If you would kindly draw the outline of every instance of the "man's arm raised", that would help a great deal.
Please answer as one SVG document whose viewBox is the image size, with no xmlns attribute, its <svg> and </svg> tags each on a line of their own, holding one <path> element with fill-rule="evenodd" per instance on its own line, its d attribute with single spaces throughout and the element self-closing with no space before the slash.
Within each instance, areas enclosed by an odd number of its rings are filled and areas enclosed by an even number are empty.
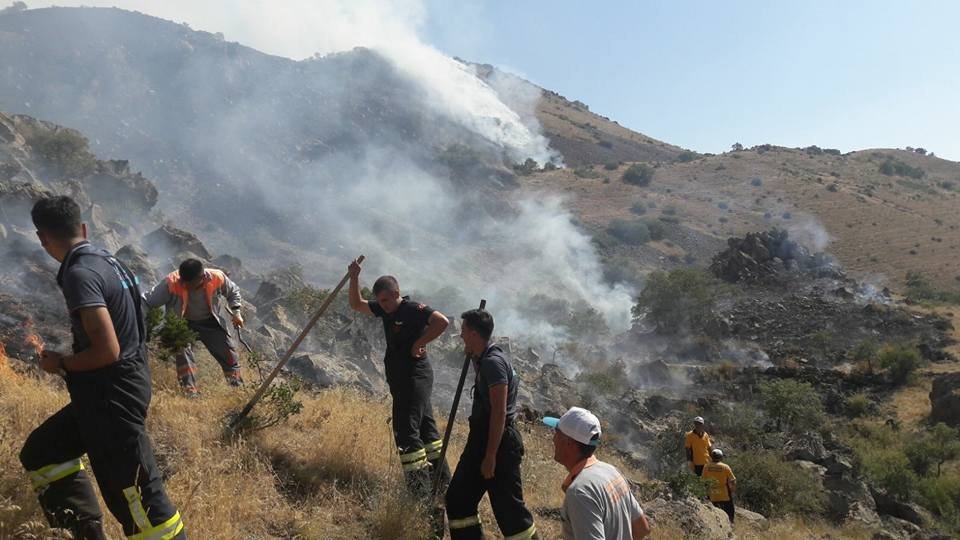
<svg viewBox="0 0 960 540">
<path fill-rule="evenodd" d="M 359 286 L 359 276 L 361 269 L 359 262 L 355 259 L 348 267 L 349 280 L 348 297 L 350 307 L 355 311 L 369 315 L 374 315 L 369 306 L 368 302 L 361 297 Z"/>
</svg>

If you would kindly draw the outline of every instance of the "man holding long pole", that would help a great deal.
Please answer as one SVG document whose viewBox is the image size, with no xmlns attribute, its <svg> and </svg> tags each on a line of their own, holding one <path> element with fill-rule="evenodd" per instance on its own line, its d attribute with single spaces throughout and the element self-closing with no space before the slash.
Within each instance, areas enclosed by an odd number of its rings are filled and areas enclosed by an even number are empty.
<svg viewBox="0 0 960 540">
<path fill-rule="evenodd" d="M 426 346 L 442 334 L 450 321 L 441 313 L 401 295 L 397 280 L 391 276 L 382 276 L 375 281 L 372 291 L 376 299 L 368 302 L 361 297 L 359 285 L 360 263 L 354 260 L 349 266 L 349 304 L 353 310 L 380 318 L 384 327 L 386 346 L 384 358 L 386 378 L 393 401 L 392 418 L 394 435 L 408 487 L 415 493 L 425 498 L 431 493 L 431 471 L 440 468 L 441 484 L 449 480 L 449 470 L 445 462 L 441 462 L 442 439 L 434 419 L 431 401 L 433 382 L 433 371 L 426 354 Z"/>
<path fill-rule="evenodd" d="M 447 513 L 452 540 L 470 539 L 479 540 L 484 537 L 478 512 L 478 505 L 484 494 L 488 492 L 492 509 L 500 529 L 507 540 L 532 540 L 538 538 L 532 515 L 526 507 L 523 499 L 521 475 L 521 462 L 524 451 L 522 439 L 515 425 L 516 401 L 519 379 L 503 350 L 491 342 L 494 325 L 493 317 L 486 310 L 476 309 L 462 313 L 461 337 L 467 354 L 473 356 L 476 375 L 472 408 L 469 421 L 470 429 L 467 441 L 446 495 Z"/>
</svg>

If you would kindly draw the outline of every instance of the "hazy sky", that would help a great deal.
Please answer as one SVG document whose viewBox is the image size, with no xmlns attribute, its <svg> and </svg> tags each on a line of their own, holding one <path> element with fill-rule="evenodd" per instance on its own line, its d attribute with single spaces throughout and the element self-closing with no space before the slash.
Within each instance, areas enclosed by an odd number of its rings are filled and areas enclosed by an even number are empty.
<svg viewBox="0 0 960 540">
<path fill-rule="evenodd" d="M 952 160 L 960 160 L 960 41 L 957 37 L 960 1 L 806 1 L 801 2 L 621 1 L 590 2 L 566 0 L 481 1 L 477 0 L 222 0 L 197 2 L 182 0 L 85 0 L 81 2 L 54 2 L 60 5 L 116 5 L 190 23 L 196 29 L 223 32 L 227 38 L 276 54 L 298 58 L 356 45 L 381 44 L 416 37 L 446 53 L 507 68 L 640 132 L 699 152 L 723 152 L 733 143 L 832 147 L 847 150 L 880 147 L 922 146 Z M 32 8 L 53 3 L 27 1 Z"/>
</svg>

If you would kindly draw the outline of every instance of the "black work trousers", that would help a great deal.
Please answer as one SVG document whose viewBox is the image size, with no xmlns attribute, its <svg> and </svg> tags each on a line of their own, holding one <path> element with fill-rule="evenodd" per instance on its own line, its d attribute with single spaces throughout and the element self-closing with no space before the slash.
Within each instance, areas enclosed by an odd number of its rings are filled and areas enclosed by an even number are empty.
<svg viewBox="0 0 960 540">
<path fill-rule="evenodd" d="M 529 540 L 537 537 L 532 515 L 526 507 L 523 499 L 521 473 L 521 464 L 524 451 L 521 435 L 511 421 L 507 422 L 497 454 L 493 479 L 484 479 L 481 473 L 481 465 L 486 449 L 489 425 L 487 420 L 471 418 L 468 439 L 450 483 L 446 496 L 446 506 L 452 540 L 469 539 L 481 540 L 483 536 L 478 510 L 479 503 L 486 492 L 489 496 L 491 505 L 498 527 L 506 539 Z"/>
<path fill-rule="evenodd" d="M 77 540 L 105 539 L 102 527 L 102 514 L 92 485 L 80 457 L 86 454 L 103 498 L 110 512 L 121 524 L 127 537 L 166 540 L 186 538 L 179 513 L 165 493 L 150 441 L 145 429 L 145 417 L 150 398 L 149 387 L 143 388 L 143 383 L 116 387 L 106 378 L 102 381 L 71 388 L 72 402 L 51 416 L 29 435 L 20 453 L 20 460 L 37 492 L 41 507 L 52 527 L 70 529 Z"/>
<path fill-rule="evenodd" d="M 432 491 L 432 481 L 437 470 L 441 471 L 441 489 L 449 482 L 450 472 L 445 459 L 441 463 L 442 438 L 434 418 L 431 400 L 433 381 L 433 370 L 425 359 L 409 360 L 410 364 L 404 366 L 412 369 L 391 369 L 388 362 L 387 378 L 393 400 L 392 409 L 392 421 L 395 440 L 408 486 L 413 492 L 426 496 Z"/>
<path fill-rule="evenodd" d="M 731 500 L 723 501 L 712 501 L 713 505 L 723 510 L 727 514 L 731 524 L 733 524 L 735 519 L 735 506 L 733 501 L 731 497 Z"/>
</svg>

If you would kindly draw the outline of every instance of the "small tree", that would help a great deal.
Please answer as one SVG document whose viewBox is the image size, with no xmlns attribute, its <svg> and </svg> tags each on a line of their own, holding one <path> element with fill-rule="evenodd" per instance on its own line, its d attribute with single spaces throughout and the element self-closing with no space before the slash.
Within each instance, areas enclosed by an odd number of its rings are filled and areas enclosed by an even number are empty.
<svg viewBox="0 0 960 540">
<path fill-rule="evenodd" d="M 806 431 L 815 428 L 821 424 L 824 414 L 823 406 L 818 394 L 811 384 L 790 379 L 777 379 L 761 382 L 759 386 L 761 406 L 768 416 L 775 421 L 777 431 L 782 431 L 786 428 L 796 432 Z"/>
<path fill-rule="evenodd" d="M 919 476 L 926 476 L 936 465 L 936 476 L 941 477 L 943 464 L 960 457 L 960 432 L 956 429 L 950 427 L 941 422 L 937 424 L 919 438 L 915 438 L 908 442 L 905 451 L 912 467 Z"/>
<path fill-rule="evenodd" d="M 658 333 L 673 334 L 687 329 L 694 330 L 705 330 L 713 316 L 713 311 L 716 301 L 716 281 L 708 274 L 701 269 L 681 268 L 667 272 L 652 272 L 631 311 L 636 322 L 646 314 L 656 323 Z"/>
<path fill-rule="evenodd" d="M 761 450 L 749 452 L 743 452 L 729 457 L 727 461 L 737 478 L 737 496 L 744 506 L 768 516 L 774 517 L 788 514 L 807 515 L 819 514 L 824 510 L 827 500 L 827 495 L 812 474 L 782 459 L 772 451 Z"/>
<path fill-rule="evenodd" d="M 655 170 L 647 164 L 639 163 L 630 166 L 624 173 L 622 177 L 623 181 L 629 184 L 643 187 L 649 185 L 653 178 Z"/>
<path fill-rule="evenodd" d="M 176 314 L 168 312 L 164 318 L 163 326 L 157 331 L 156 336 L 160 350 L 164 357 L 170 359 L 181 353 L 186 347 L 194 343 L 198 339 L 198 334 L 189 328 L 187 321 L 183 318 Z"/>
<path fill-rule="evenodd" d="M 887 346 L 881 350 L 878 355 L 878 362 L 881 367 L 886 370 L 891 381 L 895 384 L 903 384 L 907 382 L 922 362 L 921 358 L 915 348 L 904 345 Z"/>
</svg>

